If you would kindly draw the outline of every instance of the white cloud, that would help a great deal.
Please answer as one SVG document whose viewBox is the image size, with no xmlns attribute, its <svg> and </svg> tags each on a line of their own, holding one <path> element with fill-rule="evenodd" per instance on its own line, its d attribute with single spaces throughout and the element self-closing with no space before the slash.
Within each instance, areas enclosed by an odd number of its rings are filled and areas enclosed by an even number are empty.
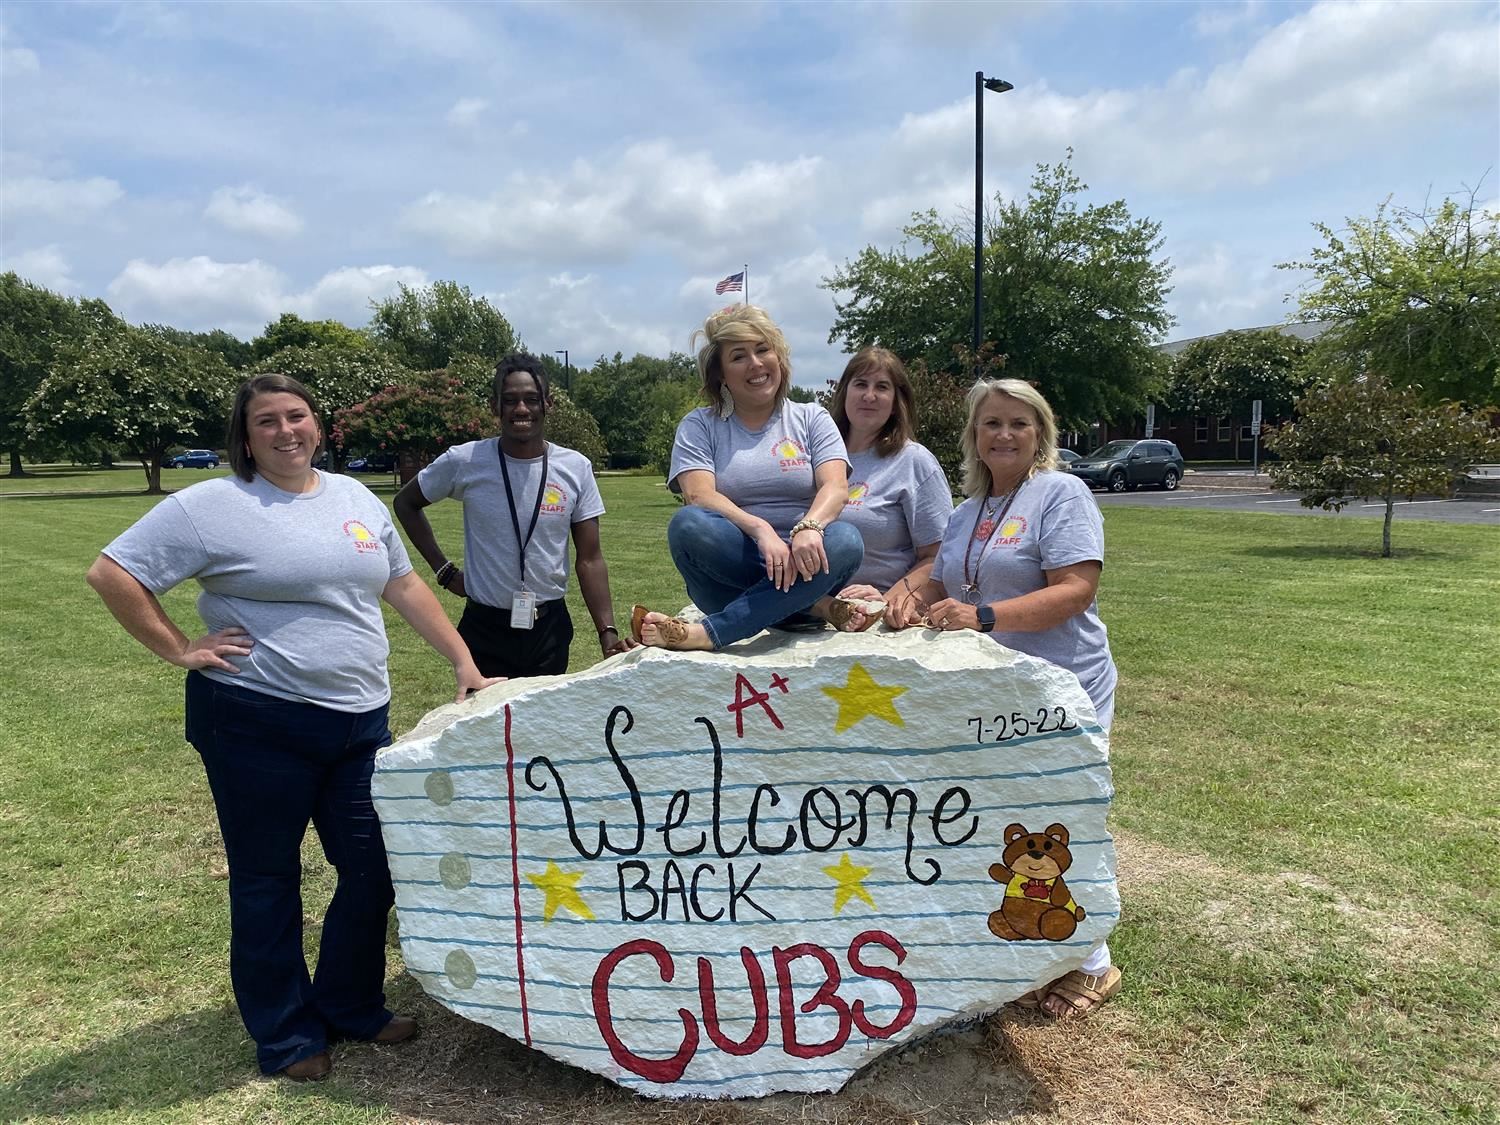
<svg viewBox="0 0 1500 1125">
<path fill-rule="evenodd" d="M 471 97 L 466 97 L 458 100 L 449 110 L 446 116 L 449 124 L 458 128 L 471 128 L 477 124 L 479 118 L 490 104 L 486 99 Z"/>
<path fill-rule="evenodd" d="M 1243 0 L 1239 3 L 1231 3 L 1224 0 L 1214 0 L 1199 8 L 1193 18 L 1194 31 L 1200 36 L 1208 38 L 1218 37 L 1240 32 L 1259 18 L 1264 6 L 1262 0 Z"/>
<path fill-rule="evenodd" d="M 6 79 L 14 79 L 22 75 L 39 73 L 41 68 L 40 60 L 35 51 L 25 47 L 11 44 L 11 33 L 4 24 L 0 24 L 0 72 Z"/>
<path fill-rule="evenodd" d="M 563 272 L 540 279 L 531 279 L 507 292 L 489 295 L 492 304 L 504 311 L 522 341 L 535 353 L 552 353 L 565 347 L 574 367 L 589 367 L 600 355 L 611 356 L 618 351 L 629 357 L 639 353 L 658 355 L 685 348 L 688 331 L 638 315 L 618 316 L 618 309 L 640 309 L 639 297 L 627 291 L 610 291 L 597 275 Z"/>
<path fill-rule="evenodd" d="M 78 284 L 71 275 L 69 264 L 55 243 L 43 247 L 5 256 L 0 269 L 14 272 L 24 279 L 56 292 L 73 293 L 79 290 Z"/>
<path fill-rule="evenodd" d="M 204 212 L 205 217 L 232 231 L 268 238 L 282 239 L 293 237 L 303 231 L 303 221 L 283 202 L 250 185 L 242 185 L 237 187 L 221 187 L 214 192 Z"/>
<path fill-rule="evenodd" d="M 1162 85 L 1067 94 L 1040 83 L 1004 96 L 986 116 L 986 156 L 997 161 L 1033 153 L 1057 154 L 1070 144 L 1080 153 L 1080 165 L 1149 186 L 1197 192 L 1245 182 L 1260 183 L 1332 162 L 1351 152 L 1389 143 L 1395 134 L 1419 135 L 1433 118 L 1449 112 L 1454 104 L 1493 105 L 1500 78 L 1492 7 L 1379 2 L 1366 4 L 1322 3 L 1271 28 L 1237 58 L 1205 73 L 1185 68 Z M 908 115 L 897 130 L 888 159 L 913 167 L 953 167 L 963 157 L 965 136 L 973 136 L 973 97 L 925 113 Z"/>
<path fill-rule="evenodd" d="M 281 313 L 290 311 L 311 319 L 333 318 L 358 327 L 369 320 L 368 302 L 394 293 L 399 283 L 416 286 L 427 284 L 427 273 L 414 267 L 376 266 L 339 268 L 325 275 L 301 293 L 291 289 L 283 272 L 257 258 L 247 262 L 220 262 L 201 255 L 155 263 L 140 259 L 131 260 L 106 290 L 114 308 L 131 321 L 163 321 L 180 327 L 202 329 L 220 327 L 242 337 L 252 336 Z"/>
<path fill-rule="evenodd" d="M 822 159 L 806 156 L 779 163 L 753 161 L 727 172 L 708 154 L 682 152 L 665 140 L 630 146 L 609 163 L 597 165 L 579 159 L 562 178 L 516 172 L 503 187 L 485 199 L 433 191 L 404 210 L 401 222 L 406 231 L 441 240 L 452 253 L 467 257 L 602 261 L 619 260 L 651 244 L 670 246 L 696 259 L 720 257 L 727 248 L 757 241 L 772 233 L 779 238 L 808 221 L 822 174 Z"/>
<path fill-rule="evenodd" d="M 100 176 L 83 179 L 56 179 L 39 176 L 21 176 L 7 179 L 0 191 L 0 199 L 6 213 L 33 214 L 64 222 L 85 222 L 108 208 L 125 195 L 118 181 Z"/>
</svg>

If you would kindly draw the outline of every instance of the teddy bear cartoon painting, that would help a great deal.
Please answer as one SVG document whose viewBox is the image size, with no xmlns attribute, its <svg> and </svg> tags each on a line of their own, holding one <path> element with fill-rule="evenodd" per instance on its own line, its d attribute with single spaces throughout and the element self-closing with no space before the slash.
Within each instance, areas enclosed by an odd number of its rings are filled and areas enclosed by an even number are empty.
<svg viewBox="0 0 1500 1125">
<path fill-rule="evenodd" d="M 1062 876 L 1072 863 L 1068 829 L 1060 823 L 1049 824 L 1042 832 L 1028 832 L 1021 823 L 1011 823 L 1004 831 L 1005 846 L 1000 863 L 992 864 L 988 870 L 989 877 L 1006 888 L 1001 908 L 989 914 L 988 924 L 991 931 L 1002 940 L 1038 940 L 1063 941 L 1071 936 L 1085 916 L 1085 910 L 1075 902 Z"/>
</svg>

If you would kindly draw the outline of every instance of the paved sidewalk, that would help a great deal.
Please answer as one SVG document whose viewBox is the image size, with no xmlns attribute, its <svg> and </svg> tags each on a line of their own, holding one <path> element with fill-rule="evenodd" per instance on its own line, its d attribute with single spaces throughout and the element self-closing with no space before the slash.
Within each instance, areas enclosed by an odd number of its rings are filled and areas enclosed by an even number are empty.
<svg viewBox="0 0 1500 1125">
<path fill-rule="evenodd" d="M 1195 470 L 1189 467 L 1179 485 L 1180 489 L 1189 490 L 1209 489 L 1227 492 L 1249 492 L 1272 491 L 1274 487 L 1269 474 L 1263 470 L 1257 475 L 1249 469 L 1227 469 Z M 1477 466 L 1455 493 L 1456 497 L 1472 499 L 1500 499 L 1500 466 Z"/>
</svg>

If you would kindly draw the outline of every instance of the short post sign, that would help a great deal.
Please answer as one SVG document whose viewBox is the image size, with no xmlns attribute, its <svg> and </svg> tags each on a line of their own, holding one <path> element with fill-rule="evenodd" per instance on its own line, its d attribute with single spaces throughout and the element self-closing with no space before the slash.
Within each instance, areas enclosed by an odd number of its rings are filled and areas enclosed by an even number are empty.
<svg viewBox="0 0 1500 1125">
<path fill-rule="evenodd" d="M 1119 918 L 1113 844 L 1104 825 L 1112 793 L 1106 740 L 1076 677 L 977 635 L 909 632 L 761 637 L 716 655 L 639 649 L 577 675 L 503 684 L 464 704 L 441 708 L 378 759 L 374 788 L 394 881 L 406 968 L 445 1006 L 557 1057 L 654 1097 L 718 1097 L 835 1089 L 882 1052 L 953 1020 L 982 1015 L 1079 965 Z"/>
<path fill-rule="evenodd" d="M 1258 448 L 1262 425 L 1262 400 L 1256 400 L 1252 401 L 1251 426 L 1253 445 L 1253 473 L 1258 476 Z"/>
</svg>

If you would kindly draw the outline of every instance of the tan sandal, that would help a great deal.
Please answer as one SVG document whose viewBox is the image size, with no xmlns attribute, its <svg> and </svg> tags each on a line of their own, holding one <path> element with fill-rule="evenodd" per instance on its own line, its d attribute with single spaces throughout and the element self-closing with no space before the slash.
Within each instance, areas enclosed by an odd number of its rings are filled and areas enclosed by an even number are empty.
<svg viewBox="0 0 1500 1125">
<path fill-rule="evenodd" d="M 657 646 L 672 650 L 682 649 L 689 637 L 687 623 L 675 617 L 666 617 L 663 621 L 652 622 L 658 631 L 660 642 Z M 631 625 L 631 633 L 635 640 L 644 645 L 649 645 L 642 634 L 646 623 L 645 619 L 650 610 L 639 604 L 632 606 Z"/>
<path fill-rule="evenodd" d="M 1118 993 L 1122 986 L 1122 974 L 1118 966 L 1111 966 L 1104 974 L 1094 975 L 1075 970 L 1052 982 L 1046 989 L 1041 1009 L 1048 1014 L 1061 1019 L 1076 1019 L 1089 1015 Z M 1055 1014 L 1046 1007 L 1045 1000 L 1057 996 L 1068 1007 L 1060 1016 Z"/>
<path fill-rule="evenodd" d="M 832 597 L 825 619 L 836 629 L 841 631 L 862 632 L 874 625 L 885 612 L 885 603 L 854 598 Z M 846 627 L 856 613 L 863 613 L 866 618 L 865 624 L 857 629 L 847 629 Z"/>
</svg>

